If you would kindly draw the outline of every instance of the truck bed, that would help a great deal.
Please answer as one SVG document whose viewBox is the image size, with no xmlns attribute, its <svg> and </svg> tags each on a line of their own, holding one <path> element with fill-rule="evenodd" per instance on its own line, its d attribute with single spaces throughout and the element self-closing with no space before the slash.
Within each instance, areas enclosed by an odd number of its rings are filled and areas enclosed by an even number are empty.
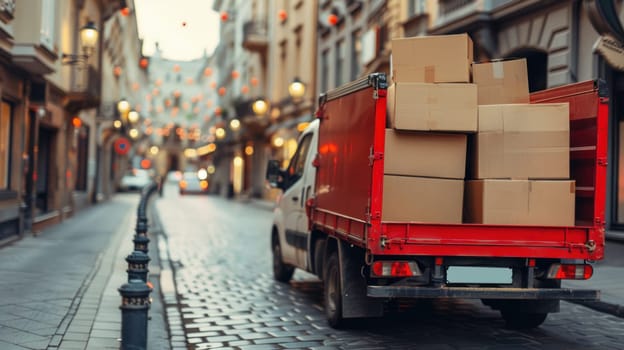
<svg viewBox="0 0 624 350">
<path fill-rule="evenodd" d="M 530 103 L 570 102 L 570 142 L 571 178 L 576 181 L 575 227 L 547 226 L 456 224 L 434 224 L 414 222 L 382 222 L 383 170 L 384 141 L 386 124 L 386 82 L 383 74 L 366 77 L 321 96 L 317 116 L 321 119 L 317 160 L 316 197 L 309 207 L 310 224 L 363 248 L 371 255 L 396 255 L 502 257 L 545 258 L 601 260 L 604 254 L 604 217 L 606 178 L 608 101 L 599 83 L 590 81 L 547 90 L 532 94 Z"/>
</svg>

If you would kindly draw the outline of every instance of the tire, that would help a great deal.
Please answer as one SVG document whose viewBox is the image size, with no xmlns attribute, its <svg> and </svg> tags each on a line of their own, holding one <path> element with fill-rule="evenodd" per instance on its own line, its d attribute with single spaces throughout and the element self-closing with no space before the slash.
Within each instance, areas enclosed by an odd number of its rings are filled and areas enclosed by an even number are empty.
<svg viewBox="0 0 624 350">
<path fill-rule="evenodd" d="M 319 279 L 323 280 L 324 275 L 323 267 L 324 267 L 323 263 L 325 252 L 326 243 L 324 239 L 318 238 L 315 243 L 314 258 L 314 272 L 319 278 Z"/>
<path fill-rule="evenodd" d="M 288 283 L 292 277 L 294 273 L 294 267 L 284 263 L 282 257 L 281 248 L 278 237 L 274 234 L 272 241 L 273 263 L 273 275 L 275 280 L 284 283 Z"/>
<path fill-rule="evenodd" d="M 501 315 L 505 321 L 507 328 L 514 329 L 530 329 L 535 328 L 539 326 L 546 320 L 548 313 L 525 313 L 513 311 L 505 311 L 501 310 Z"/>
<path fill-rule="evenodd" d="M 324 282 L 324 295 L 325 311 L 328 324 L 333 328 L 342 328 L 345 324 L 342 314 L 342 293 L 340 283 L 341 275 L 338 256 L 337 252 L 333 252 L 325 264 L 325 270 L 323 278 Z"/>
</svg>

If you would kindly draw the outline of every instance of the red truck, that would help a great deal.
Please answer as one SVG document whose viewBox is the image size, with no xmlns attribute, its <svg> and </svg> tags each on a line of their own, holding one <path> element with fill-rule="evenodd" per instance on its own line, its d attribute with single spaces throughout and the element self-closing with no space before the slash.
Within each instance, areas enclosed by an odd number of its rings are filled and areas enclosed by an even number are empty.
<svg viewBox="0 0 624 350">
<path fill-rule="evenodd" d="M 375 73 L 321 95 L 315 119 L 300 136 L 297 150 L 284 171 L 275 160 L 269 162 L 266 176 L 270 184 L 283 190 L 275 210 L 271 237 L 274 277 L 277 281 L 288 282 L 296 267 L 312 273 L 323 279 L 326 316 L 331 327 L 339 327 L 352 318 L 382 316 L 386 301 L 407 298 L 458 298 L 481 299 L 484 304 L 500 311 L 508 326 L 514 328 L 531 328 L 541 325 L 549 313 L 559 311 L 560 300 L 597 300 L 600 291 L 561 288 L 561 279 L 589 279 L 593 271 L 590 263 L 604 258 L 604 214 L 606 183 L 608 100 L 602 82 L 589 81 L 546 90 L 531 94 L 531 103 L 568 102 L 570 113 L 570 176 L 576 182 L 575 205 L 575 225 L 570 227 L 548 226 L 466 224 L 436 224 L 416 222 L 387 222 L 382 220 L 382 205 L 384 169 L 384 137 L 387 125 L 386 94 L 388 85 L 385 74 Z"/>
</svg>

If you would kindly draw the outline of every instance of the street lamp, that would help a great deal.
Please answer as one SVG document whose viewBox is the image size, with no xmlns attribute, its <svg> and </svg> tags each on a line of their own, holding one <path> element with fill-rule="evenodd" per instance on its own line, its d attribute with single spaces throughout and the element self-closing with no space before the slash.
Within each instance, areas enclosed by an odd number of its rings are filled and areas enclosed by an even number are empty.
<svg viewBox="0 0 624 350">
<path fill-rule="evenodd" d="M 128 113 L 128 121 L 133 124 L 137 122 L 138 122 L 139 118 L 139 114 L 137 111 L 133 110 Z"/>
<path fill-rule="evenodd" d="M 262 116 L 265 115 L 268 109 L 268 105 L 266 101 L 262 99 L 257 99 L 252 105 L 252 109 L 254 113 L 258 116 Z"/>
<path fill-rule="evenodd" d="M 123 99 L 118 102 L 117 107 L 118 111 L 123 119 L 126 119 L 130 110 L 130 105 L 128 101 L 124 99 Z"/>
<path fill-rule="evenodd" d="M 305 86 L 300 80 L 298 77 L 295 77 L 293 81 L 288 87 L 288 91 L 290 95 L 293 99 L 297 100 L 303 97 L 305 93 Z"/>
<path fill-rule="evenodd" d="M 133 128 L 129 130 L 129 136 L 133 139 L 137 139 L 139 135 L 139 133 L 138 129 L 134 128 Z"/>
<path fill-rule="evenodd" d="M 62 64 L 71 65 L 75 65 L 81 62 L 86 62 L 93 53 L 95 49 L 98 39 L 99 34 L 97 29 L 93 21 L 89 21 L 87 24 L 80 29 L 80 40 L 82 44 L 82 48 L 83 54 L 67 54 L 63 53 L 62 58 Z"/>
<path fill-rule="evenodd" d="M 230 126 L 231 130 L 236 131 L 240 128 L 240 121 L 237 119 L 232 119 L 230 122 Z"/>
</svg>

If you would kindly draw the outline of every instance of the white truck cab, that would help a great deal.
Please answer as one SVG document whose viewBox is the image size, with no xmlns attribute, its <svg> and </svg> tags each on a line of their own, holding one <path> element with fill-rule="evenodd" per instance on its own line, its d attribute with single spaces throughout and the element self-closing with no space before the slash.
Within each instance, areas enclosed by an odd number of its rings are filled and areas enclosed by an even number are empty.
<svg viewBox="0 0 624 350">
<path fill-rule="evenodd" d="M 306 201 L 314 196 L 315 178 L 316 170 L 312 164 L 318 148 L 318 138 L 319 120 L 315 119 L 302 133 L 298 140 L 298 147 L 289 164 L 285 170 L 280 170 L 278 161 L 270 161 L 267 172 L 267 178 L 273 186 L 282 189 L 283 193 L 278 201 L 274 214 L 271 242 L 272 243 L 274 278 L 280 281 L 287 281 L 291 278 L 295 268 L 310 270 L 308 256 L 310 236 L 306 211 Z"/>
</svg>

